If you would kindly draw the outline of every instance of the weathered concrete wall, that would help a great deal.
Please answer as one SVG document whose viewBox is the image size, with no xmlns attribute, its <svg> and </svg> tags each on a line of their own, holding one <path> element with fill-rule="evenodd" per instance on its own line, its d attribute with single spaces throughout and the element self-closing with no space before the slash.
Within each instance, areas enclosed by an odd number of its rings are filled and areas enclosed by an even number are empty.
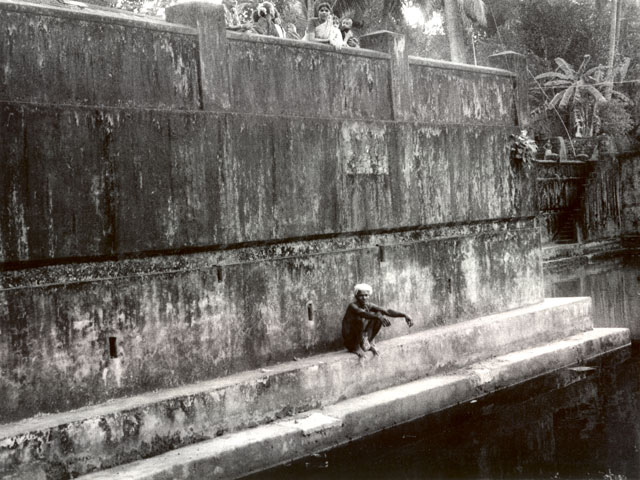
<svg viewBox="0 0 640 480">
<path fill-rule="evenodd" d="M 403 57 L 396 49 L 385 53 L 230 34 L 201 21 L 199 30 L 120 14 L 98 14 L 1 1 L 0 123 L 3 127 L 0 148 L 0 264 L 4 265 L 0 280 L 0 387 L 3 421 L 37 413 L 61 410 L 153 388 L 172 386 L 340 347 L 340 318 L 354 282 L 374 283 L 376 301 L 413 313 L 417 330 L 538 302 L 542 297 L 538 235 L 533 222 L 535 193 L 531 173 L 510 164 L 507 140 L 516 123 L 512 75 L 502 70 L 464 67 Z M 407 331 L 400 326 L 384 331 L 388 337 Z M 397 71 L 411 72 L 399 82 Z M 209 5 L 213 21 L 218 7 Z"/>
<path fill-rule="evenodd" d="M 5 205 L 0 235 L 2 260 L 8 263 L 65 258 L 119 255 L 370 230 L 404 228 L 430 224 L 528 216 L 534 212 L 527 205 L 531 190 L 523 188 L 523 173 L 510 167 L 504 151 L 507 134 L 503 128 L 447 125 L 435 126 L 314 120 L 229 114 L 225 115 L 142 110 L 128 111 L 98 111 L 82 107 L 47 107 L 18 104 L 1 105 L 0 118 L 8 138 L 2 145 L 4 169 L 2 197 Z"/>
<path fill-rule="evenodd" d="M 415 119 L 422 122 L 474 124 L 488 126 L 512 126 L 516 123 L 514 102 L 515 98 L 513 79 L 508 76 L 496 76 L 496 69 L 473 67 L 434 60 L 410 57 L 410 67 L 412 82 L 412 110 Z"/>
<path fill-rule="evenodd" d="M 3 67 L 0 71 L 0 101 L 74 105 L 192 109 L 200 107 L 197 64 L 198 41 L 193 29 L 117 12 L 96 12 L 48 7 L 44 8 L 19 2 L 2 2 L 0 57 Z"/>
<path fill-rule="evenodd" d="M 330 47 L 236 35 L 228 41 L 228 63 L 233 113 L 178 111 L 198 106 L 195 35 L 169 30 L 160 33 L 157 25 L 122 20 L 115 26 L 94 15 L 81 20 L 58 11 L 4 3 L 3 27 L 9 34 L 5 43 L 5 101 L 0 104 L 0 119 L 6 130 L 2 153 L 5 173 L 0 192 L 4 207 L 0 229 L 0 262 L 13 263 L 76 257 L 102 257 L 367 230 L 534 215 L 528 203 L 530 192 L 521 174 L 510 167 L 504 151 L 513 117 L 513 78 L 494 69 L 446 69 L 444 64 L 412 61 L 415 89 L 412 106 L 419 124 L 385 121 L 391 118 L 389 57 L 379 52 L 336 51 Z M 97 52 L 86 48 L 86 31 L 96 31 Z M 97 58 L 111 58 L 104 72 L 93 68 Z M 105 54 L 100 48 L 120 42 L 124 45 Z M 61 68 L 67 58 L 76 59 L 69 72 Z M 313 85 L 321 85 L 327 96 L 312 92 Z M 36 83 L 20 82 L 20 75 L 28 75 Z M 46 78 L 57 79 L 46 88 Z"/>
<path fill-rule="evenodd" d="M 636 155 L 627 157 L 621 160 L 620 164 L 621 168 L 621 187 L 622 193 L 621 206 L 623 222 L 622 223 L 622 235 L 636 241 L 633 243 L 637 245 L 637 239 L 640 238 L 640 156 Z"/>
<path fill-rule="evenodd" d="M 376 359 L 370 354 L 363 361 L 342 352 L 333 352 L 295 361 L 287 361 L 266 369 L 262 368 L 223 378 L 116 400 L 94 407 L 39 417 L 6 425 L 0 434 L 0 476 L 8 478 L 38 478 L 45 472 L 51 480 L 80 474 L 150 457 L 193 443 L 224 435 L 223 442 L 231 446 L 230 433 L 275 422 L 282 418 L 320 408 L 330 408 L 338 402 L 364 400 L 362 396 L 417 380 L 435 383 L 433 375 L 445 375 L 450 379 L 468 378 L 470 371 L 484 371 L 484 375 L 473 374 L 472 378 L 481 377 L 483 384 L 468 388 L 476 397 L 541 373 L 550 367 L 555 370 L 585 356 L 589 357 L 629 343 L 628 333 L 615 328 L 618 342 L 608 333 L 592 331 L 590 298 L 546 299 L 542 303 L 464 322 L 451 329 L 448 325 L 379 343 L 384 356 Z M 581 333 L 591 336 L 591 341 L 578 341 L 574 335 Z M 472 398 L 448 397 L 448 405 Z M 538 346 L 543 355 L 533 353 L 530 346 Z M 260 436 L 254 430 L 246 433 L 255 439 Z M 563 339 L 561 348 L 552 345 L 559 338 Z M 385 391 L 387 399 L 395 397 Z M 122 478 L 139 478 L 133 474 Z M 251 469 L 240 468 L 245 474 Z"/>
<path fill-rule="evenodd" d="M 585 201 L 584 222 L 586 226 L 586 240 L 595 240 L 619 237 L 621 232 L 622 216 L 622 183 L 621 166 L 622 160 L 611 158 L 598 162 L 590 173 L 585 185 Z"/>
<path fill-rule="evenodd" d="M 640 298 L 638 294 L 640 265 L 640 259 L 636 256 L 628 256 L 614 258 L 606 261 L 602 260 L 592 264 L 568 264 L 564 267 L 561 262 L 556 266 L 545 266 L 545 297 L 590 296 L 593 301 L 593 314 L 595 327 L 605 327 L 618 326 L 629 328 L 631 332 L 631 338 L 635 341 L 640 340 Z"/>
<path fill-rule="evenodd" d="M 555 233 L 561 228 L 563 222 L 575 222 L 580 241 L 595 241 L 619 237 L 622 232 L 622 190 L 630 191 L 622 183 L 624 175 L 621 171 L 623 160 L 613 158 L 592 162 L 569 162 L 565 163 L 547 162 L 537 162 L 536 167 L 538 205 L 543 244 L 552 241 Z"/>
<path fill-rule="evenodd" d="M 388 55 L 380 52 L 348 49 L 338 50 L 324 45 L 302 44 L 298 41 L 284 41 L 270 37 L 249 37 L 230 33 L 228 40 L 228 55 L 232 109 L 239 112 L 272 115 L 288 115 L 332 119 L 392 119 L 391 100 L 388 94 L 390 87 Z"/>
<path fill-rule="evenodd" d="M 583 207 L 582 203 L 584 198 L 584 185 L 587 167 L 582 163 L 541 163 L 535 163 L 537 191 L 537 199 L 541 229 L 542 242 L 547 243 L 553 240 L 560 227 L 562 217 L 566 216 L 567 212 L 574 212 L 579 214 Z"/>
<path fill-rule="evenodd" d="M 114 397 L 182 384 L 341 347 L 340 320 L 354 283 L 369 278 L 375 287 L 375 301 L 412 312 L 416 331 L 537 302 L 542 295 L 538 280 L 541 276 L 537 232 L 531 221 L 512 225 L 492 222 L 471 227 L 444 227 L 406 234 L 355 236 L 333 241 L 302 242 L 281 247 L 248 248 L 235 251 L 141 260 L 49 267 L 5 274 L 5 288 L 0 294 L 0 317 L 3 321 L 0 349 L 0 402 L 3 406 L 0 420 L 7 420 L 42 411 L 73 408 Z M 382 339 L 408 333 L 405 323 L 397 320 L 391 328 L 383 330 Z M 115 359 L 109 344 L 115 342 Z"/>
</svg>

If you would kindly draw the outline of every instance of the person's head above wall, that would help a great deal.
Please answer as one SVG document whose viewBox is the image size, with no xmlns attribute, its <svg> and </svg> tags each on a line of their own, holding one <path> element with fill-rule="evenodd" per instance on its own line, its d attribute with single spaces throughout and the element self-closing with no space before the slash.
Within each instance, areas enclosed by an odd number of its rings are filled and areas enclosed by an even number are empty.
<svg viewBox="0 0 640 480">
<path fill-rule="evenodd" d="M 320 10 L 323 9 L 327 9 L 329 13 L 330 14 L 331 14 L 333 10 L 331 4 L 327 2 L 323 1 L 321 1 L 315 4 L 314 13 L 316 17 L 320 17 Z"/>
</svg>

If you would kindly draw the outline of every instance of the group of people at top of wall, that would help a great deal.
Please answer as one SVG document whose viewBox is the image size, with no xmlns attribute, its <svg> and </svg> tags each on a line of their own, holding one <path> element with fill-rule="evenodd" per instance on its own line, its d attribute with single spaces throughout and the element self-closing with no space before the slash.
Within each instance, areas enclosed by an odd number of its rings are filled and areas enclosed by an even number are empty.
<svg viewBox="0 0 640 480">
<path fill-rule="evenodd" d="M 322 0 L 314 6 L 314 16 L 309 18 L 304 36 L 300 37 L 293 23 L 284 23 L 274 4 L 265 0 L 254 9 L 247 5 L 240 12 L 238 7 L 225 8 L 225 17 L 227 29 L 253 34 L 267 35 L 282 38 L 290 38 L 325 43 L 338 47 L 346 46 L 355 48 L 359 48 L 359 41 L 352 32 L 353 22 L 351 18 L 340 18 L 334 15 L 331 4 Z"/>
</svg>

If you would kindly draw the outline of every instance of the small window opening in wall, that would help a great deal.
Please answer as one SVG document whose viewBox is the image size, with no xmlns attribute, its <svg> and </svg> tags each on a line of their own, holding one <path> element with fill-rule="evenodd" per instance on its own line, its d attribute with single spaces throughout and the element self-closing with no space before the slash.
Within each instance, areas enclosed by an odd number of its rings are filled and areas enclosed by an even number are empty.
<svg viewBox="0 0 640 480">
<path fill-rule="evenodd" d="M 308 321 L 312 322 L 314 319 L 314 311 L 313 304 L 310 300 L 308 303 L 307 301 L 307 307 Z"/>
<path fill-rule="evenodd" d="M 447 281 L 447 289 L 449 294 L 453 293 L 452 292 L 452 281 L 450 277 Z"/>
<path fill-rule="evenodd" d="M 117 348 L 117 338 L 115 337 L 109 337 L 109 348 L 110 358 L 116 358 L 118 357 Z"/>
<path fill-rule="evenodd" d="M 379 262 L 385 262 L 385 247 L 382 245 L 378 245 Z"/>
</svg>

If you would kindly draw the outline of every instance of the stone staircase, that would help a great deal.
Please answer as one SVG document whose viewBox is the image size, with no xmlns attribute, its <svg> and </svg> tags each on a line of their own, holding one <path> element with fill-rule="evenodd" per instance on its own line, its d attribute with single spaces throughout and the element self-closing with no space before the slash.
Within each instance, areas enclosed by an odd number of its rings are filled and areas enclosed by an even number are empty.
<svg viewBox="0 0 640 480">
<path fill-rule="evenodd" d="M 0 477 L 8 479 L 60 479 L 80 476 L 85 479 L 161 479 L 236 478 L 308 455 L 475 398 L 560 368 L 578 365 L 592 358 L 630 344 L 628 329 L 593 329 L 590 298 L 553 298 L 539 304 L 378 342 L 382 356 L 359 358 L 344 351 L 328 353 L 200 383 L 116 400 L 71 412 L 40 416 L 0 427 Z"/>
<path fill-rule="evenodd" d="M 576 219 L 577 215 L 576 212 L 568 211 L 563 213 L 562 217 L 559 220 L 558 228 L 554 237 L 554 242 L 557 244 L 572 244 L 577 242 L 577 232 Z"/>
</svg>

